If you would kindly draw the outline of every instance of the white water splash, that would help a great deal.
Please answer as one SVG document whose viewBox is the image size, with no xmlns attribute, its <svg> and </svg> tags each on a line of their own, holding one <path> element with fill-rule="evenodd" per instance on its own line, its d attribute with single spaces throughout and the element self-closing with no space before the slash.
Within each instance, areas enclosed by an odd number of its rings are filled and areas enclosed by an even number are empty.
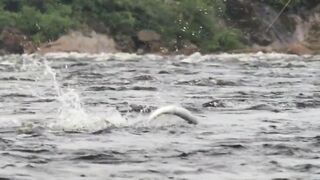
<svg viewBox="0 0 320 180">
<path fill-rule="evenodd" d="M 52 76 L 53 85 L 57 95 L 56 99 L 58 100 L 60 105 L 59 110 L 59 114 L 57 120 L 53 123 L 48 126 L 54 129 L 66 131 L 77 131 L 75 132 L 87 131 L 91 132 L 96 131 L 107 128 L 111 126 L 123 126 L 127 125 L 127 120 L 117 111 L 114 108 L 108 109 L 102 114 L 90 113 L 85 110 L 82 104 L 80 99 L 79 94 L 75 89 L 68 89 L 64 91 L 59 84 L 56 78 L 57 73 L 45 62 L 45 74 Z"/>
</svg>

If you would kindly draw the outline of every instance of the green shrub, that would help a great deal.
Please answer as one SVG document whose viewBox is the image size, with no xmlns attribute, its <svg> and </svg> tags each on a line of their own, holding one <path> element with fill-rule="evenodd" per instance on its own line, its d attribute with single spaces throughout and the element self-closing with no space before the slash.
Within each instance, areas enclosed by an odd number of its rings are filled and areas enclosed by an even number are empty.
<svg viewBox="0 0 320 180">
<path fill-rule="evenodd" d="M 67 17 L 63 17 L 56 14 L 54 13 L 50 13 L 52 14 L 45 14 L 41 16 L 40 15 L 39 27 L 39 31 L 38 33 L 42 35 L 42 38 L 40 38 L 40 41 L 50 40 L 54 40 L 58 38 L 59 36 L 63 34 L 74 25 L 71 19 Z"/>
<path fill-rule="evenodd" d="M 43 14 L 38 10 L 33 7 L 24 6 L 21 11 L 22 12 L 17 13 L 16 26 L 38 43 L 46 41 L 54 40 L 64 33 L 73 26 L 74 23 L 72 22 L 71 18 L 67 16 L 63 16 L 65 12 L 60 9 L 57 11 L 48 11 L 48 13 Z"/>
<path fill-rule="evenodd" d="M 28 35 L 32 35 L 38 33 L 40 30 L 39 23 L 41 15 L 40 11 L 39 11 L 32 7 L 26 6 L 24 6 L 21 11 L 17 15 L 16 26 L 26 34 Z"/>
<path fill-rule="evenodd" d="M 13 13 L 5 11 L 0 11 L 0 32 L 3 28 L 8 27 L 12 27 L 16 26 L 16 22 L 17 16 L 15 13 Z"/>
</svg>

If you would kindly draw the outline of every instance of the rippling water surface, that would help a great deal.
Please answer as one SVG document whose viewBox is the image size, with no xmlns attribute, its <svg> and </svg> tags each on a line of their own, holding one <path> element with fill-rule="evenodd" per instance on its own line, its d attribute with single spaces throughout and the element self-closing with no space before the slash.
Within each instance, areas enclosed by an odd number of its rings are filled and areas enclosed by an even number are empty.
<svg viewBox="0 0 320 180">
<path fill-rule="evenodd" d="M 35 55 L 7 56 L 0 57 L 0 179 L 173 179 L 320 179 L 320 56 L 299 56 L 275 54 L 241 54 L 237 55 L 225 54 L 218 55 L 166 56 L 121 54 L 107 55 L 65 54 L 48 54 L 44 56 Z M 177 117 L 166 115 L 151 122 L 147 121 L 149 113 L 159 107 L 173 104 L 183 106 L 191 111 L 199 120 L 199 125 L 189 125 Z"/>
</svg>

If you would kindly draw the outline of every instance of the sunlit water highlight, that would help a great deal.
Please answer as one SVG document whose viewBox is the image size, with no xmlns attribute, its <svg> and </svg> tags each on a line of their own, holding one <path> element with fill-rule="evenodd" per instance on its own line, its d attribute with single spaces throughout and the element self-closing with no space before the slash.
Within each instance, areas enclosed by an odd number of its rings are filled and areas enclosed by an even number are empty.
<svg viewBox="0 0 320 180">
<path fill-rule="evenodd" d="M 278 54 L 238 54 L 202 55 L 198 53 L 188 56 L 169 56 L 122 54 L 104 54 L 94 55 L 71 53 L 41 55 L 13 55 L 0 57 L 0 178 L 5 179 L 234 179 L 320 179 L 320 56 L 301 56 Z M 187 107 L 199 121 L 199 125 L 189 125 L 177 117 L 168 115 L 149 122 L 148 115 L 158 107 L 171 104 Z"/>
</svg>

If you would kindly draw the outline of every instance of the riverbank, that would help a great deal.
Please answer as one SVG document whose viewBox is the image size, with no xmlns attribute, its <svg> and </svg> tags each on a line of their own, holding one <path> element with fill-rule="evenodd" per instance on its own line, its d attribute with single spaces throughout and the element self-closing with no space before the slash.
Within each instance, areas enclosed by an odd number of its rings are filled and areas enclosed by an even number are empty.
<svg viewBox="0 0 320 180">
<path fill-rule="evenodd" d="M 172 0 L 163 2 L 159 0 L 152 2 L 141 0 L 135 3 L 120 1 L 97 2 L 72 0 L 62 2 L 50 1 L 6 1 L 0 2 L 0 8 L 4 11 L 0 12 L 0 54 L 21 53 L 75 52 L 84 53 L 104 53 L 125 52 L 141 54 L 149 53 L 160 54 L 192 54 L 196 52 L 206 53 L 229 52 L 243 53 L 248 52 L 273 52 L 295 54 L 320 54 L 320 3 L 312 0 L 307 2 L 293 1 L 289 5 L 276 1 L 259 1 L 237 0 L 217 1 L 213 3 L 202 0 L 196 1 L 176 1 Z M 162 14 L 156 13 L 161 10 Z M 155 9 L 158 5 L 159 9 Z"/>
</svg>

